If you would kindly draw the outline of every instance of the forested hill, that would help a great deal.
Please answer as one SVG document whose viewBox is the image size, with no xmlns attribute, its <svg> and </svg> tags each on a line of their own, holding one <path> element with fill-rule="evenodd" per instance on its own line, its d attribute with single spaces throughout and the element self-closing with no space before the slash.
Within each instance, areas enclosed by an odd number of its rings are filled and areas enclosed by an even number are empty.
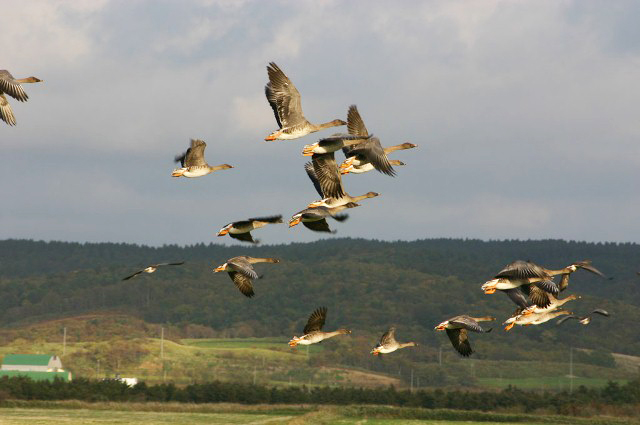
<svg viewBox="0 0 640 425">
<path fill-rule="evenodd" d="M 438 239 L 409 242 L 386 242 L 358 239 L 328 239 L 309 243 L 252 247 L 208 245 L 148 247 L 126 244 L 88 244 L 8 240 L 0 241 L 0 322 L 6 325 L 96 311 L 123 311 L 156 323 L 197 323 L 237 336 L 270 336 L 299 334 L 306 318 L 315 307 L 325 304 L 329 309 L 327 327 L 348 326 L 356 332 L 378 334 L 392 324 L 398 325 L 398 335 L 419 335 L 414 338 L 427 345 L 436 345 L 433 325 L 455 314 L 493 315 L 499 319 L 491 338 L 475 338 L 477 346 L 487 352 L 500 350 L 501 344 L 554 342 L 589 348 L 602 348 L 616 352 L 640 355 L 640 342 L 637 334 L 640 312 L 640 279 L 635 274 L 640 265 L 640 245 L 630 244 L 567 242 L 556 240 L 528 241 L 491 241 Z M 586 328 L 572 323 L 559 327 L 552 325 L 515 329 L 509 333 L 501 332 L 499 324 L 512 313 L 514 306 L 504 294 L 484 295 L 479 287 L 506 264 L 517 259 L 527 259 L 551 268 L 559 268 L 578 260 L 591 259 L 596 267 L 613 279 L 604 281 L 582 270 L 573 274 L 568 292 L 580 294 L 584 298 L 566 305 L 575 313 L 584 313 L 596 306 L 613 312 L 611 319 L 595 320 Z M 256 297 L 247 299 L 237 291 L 226 273 L 213 274 L 212 269 L 230 257 L 241 255 L 280 257 L 281 264 L 258 264 L 255 269 L 265 277 L 254 284 Z M 152 263 L 182 260 L 187 262 L 184 266 L 167 268 L 123 282 L 121 278 Z"/>
</svg>

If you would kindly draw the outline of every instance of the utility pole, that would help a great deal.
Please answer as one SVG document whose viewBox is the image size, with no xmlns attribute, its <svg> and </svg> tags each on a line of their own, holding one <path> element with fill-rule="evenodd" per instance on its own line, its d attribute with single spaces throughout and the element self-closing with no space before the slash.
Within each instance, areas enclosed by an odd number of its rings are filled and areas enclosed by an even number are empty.
<svg viewBox="0 0 640 425">
<path fill-rule="evenodd" d="M 256 366 L 254 363 L 253 379 L 253 385 L 256 385 Z"/>
<path fill-rule="evenodd" d="M 439 353 L 438 358 L 439 366 L 442 366 L 442 347 L 440 344 L 439 349 Z"/>
<path fill-rule="evenodd" d="M 65 326 L 63 329 L 63 351 L 62 355 L 64 356 L 66 353 L 66 341 L 67 329 Z"/>
<path fill-rule="evenodd" d="M 412 368 L 411 371 L 410 392 L 413 392 L 413 383 L 414 371 Z"/>
<path fill-rule="evenodd" d="M 161 327 L 161 359 L 164 360 L 164 327 Z"/>
<path fill-rule="evenodd" d="M 96 376 L 96 380 L 99 376 L 100 368 L 100 359 L 97 359 L 97 363 Z"/>
</svg>

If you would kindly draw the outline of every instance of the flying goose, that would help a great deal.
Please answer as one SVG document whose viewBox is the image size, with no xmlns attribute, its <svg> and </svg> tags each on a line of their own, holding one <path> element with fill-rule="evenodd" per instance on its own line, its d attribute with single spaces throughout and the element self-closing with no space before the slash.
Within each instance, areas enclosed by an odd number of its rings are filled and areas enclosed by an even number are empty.
<svg viewBox="0 0 640 425">
<path fill-rule="evenodd" d="M 350 105 L 348 112 L 347 125 L 349 134 L 363 137 L 365 140 L 348 150 L 350 157 L 342 164 L 346 168 L 355 162 L 357 166 L 362 162 L 370 162 L 376 170 L 382 173 L 393 177 L 395 173 L 378 138 L 370 136 L 368 131 L 355 105 Z"/>
<path fill-rule="evenodd" d="M 581 316 L 571 315 L 562 318 L 556 322 L 556 325 L 559 325 L 570 319 L 574 319 L 578 320 L 581 324 L 586 325 L 590 324 L 592 314 L 598 314 L 607 317 L 611 316 L 606 310 L 600 309 L 595 309 L 590 313 L 586 316 L 580 317 Z"/>
<path fill-rule="evenodd" d="M 198 139 L 191 139 L 191 146 L 182 154 L 175 157 L 175 162 L 181 163 L 181 168 L 175 169 L 172 173 L 172 177 L 184 177 L 191 178 L 200 177 L 219 170 L 233 168 L 231 165 L 225 164 L 214 166 L 208 165 L 204 157 L 204 151 L 206 147 L 206 143 L 202 140 Z"/>
<path fill-rule="evenodd" d="M 581 296 L 573 294 L 566 297 L 562 299 L 557 299 L 551 294 L 547 294 L 550 302 L 548 306 L 543 308 L 538 306 L 534 304 L 518 313 L 525 316 L 532 314 L 541 314 L 549 312 L 554 310 L 562 306 L 568 302 L 573 300 L 580 299 Z M 568 275 L 563 275 L 563 280 L 565 276 L 570 276 Z"/>
<path fill-rule="evenodd" d="M 183 262 L 169 263 L 163 263 L 155 264 L 151 265 L 132 274 L 122 279 L 124 282 L 124 280 L 128 280 L 142 273 L 154 273 L 159 267 L 168 266 L 173 266 L 184 265 L 184 260 Z"/>
<path fill-rule="evenodd" d="M 255 229 L 263 227 L 268 224 L 283 223 L 282 215 L 277 215 L 275 216 L 252 218 L 245 220 L 233 222 L 226 225 L 218 232 L 217 236 L 221 236 L 228 235 L 232 238 L 253 243 L 259 243 L 259 240 L 254 240 L 250 232 Z"/>
<path fill-rule="evenodd" d="M 368 172 L 374 169 L 374 165 L 365 156 L 352 151 L 354 151 L 351 146 L 347 146 L 341 149 L 347 159 L 340 165 L 340 170 L 341 174 L 346 174 L 350 173 L 357 174 Z M 417 147 L 417 145 L 408 142 L 399 145 L 383 148 L 385 155 L 387 155 L 394 151 L 410 149 Z M 396 160 L 389 160 L 389 164 L 393 166 L 402 165 L 406 165 L 402 161 Z"/>
<path fill-rule="evenodd" d="M 256 258 L 248 256 L 237 256 L 227 260 L 224 264 L 213 269 L 214 272 L 228 272 L 231 279 L 242 294 L 250 298 L 255 295 L 252 284 L 252 279 L 258 279 L 259 277 L 253 268 L 252 264 L 265 262 L 270 263 L 279 263 L 281 260 L 274 258 Z"/>
<path fill-rule="evenodd" d="M 275 63 L 270 62 L 267 68 L 269 81 L 265 87 L 265 94 L 270 105 L 273 110 L 277 122 L 280 129 L 273 132 L 265 138 L 266 141 L 295 139 L 326 128 L 345 125 L 347 123 L 341 120 L 337 119 L 327 123 L 317 125 L 311 123 L 305 118 L 302 110 L 300 94 L 292 82 Z"/>
<path fill-rule="evenodd" d="M 533 303 L 540 307 L 547 307 L 550 302 L 547 293 L 555 296 L 568 285 L 568 278 L 563 279 L 560 286 L 553 282 L 553 276 L 560 275 L 568 275 L 579 269 L 584 269 L 600 276 L 605 276 L 592 266 L 590 261 L 584 261 L 576 262 L 562 269 L 555 270 L 547 269 L 528 261 L 519 260 L 509 264 L 491 280 L 484 283 L 481 287 L 485 294 L 492 294 L 499 290 L 504 292 L 520 307 L 524 309 L 531 305 L 525 296 L 529 297 Z"/>
<path fill-rule="evenodd" d="M 349 149 L 358 144 L 362 143 L 366 140 L 372 137 L 371 135 L 364 137 L 358 135 L 340 134 L 338 133 L 326 138 L 321 139 L 317 142 L 303 147 L 302 156 L 310 156 L 314 154 L 323 154 L 337 151 L 341 149 L 344 151 L 345 149 Z"/>
<path fill-rule="evenodd" d="M 408 347 L 417 346 L 418 344 L 414 342 L 400 343 L 395 339 L 395 327 L 391 327 L 382 336 L 379 343 L 375 346 L 370 354 L 377 355 L 390 353 L 402 348 Z"/>
<path fill-rule="evenodd" d="M 459 315 L 442 322 L 434 328 L 437 331 L 445 330 L 453 346 L 461 355 L 466 357 L 470 356 L 473 352 L 468 339 L 468 331 L 471 331 L 481 333 L 487 333 L 491 331 L 491 328 L 485 330 L 477 323 L 483 321 L 492 321 L 496 319 L 488 316 L 475 318 L 467 315 Z"/>
<path fill-rule="evenodd" d="M 21 79 L 15 79 L 8 70 L 0 70 L 0 118 L 6 123 L 11 126 L 15 126 L 17 123 L 11 107 L 5 95 L 6 94 L 21 102 L 25 102 L 29 99 L 21 84 L 26 83 L 35 83 L 44 81 L 33 76 Z"/>
<path fill-rule="evenodd" d="M 508 331 L 515 325 L 525 326 L 534 325 L 538 325 L 544 323 L 557 317 L 561 315 L 572 314 L 572 313 L 566 310 L 554 310 L 552 311 L 547 311 L 540 313 L 535 313 L 527 315 L 520 314 L 512 317 L 503 322 L 503 325 L 507 325 L 503 330 Z"/>
<path fill-rule="evenodd" d="M 348 218 L 348 214 L 337 214 L 342 210 L 359 206 L 360 205 L 349 201 L 349 203 L 332 208 L 321 206 L 313 208 L 307 208 L 293 215 L 289 223 L 289 227 L 293 227 L 301 222 L 304 226 L 313 231 L 322 232 L 335 233 L 336 231 L 331 231 L 326 220 L 327 217 L 331 217 L 340 222 L 344 221 Z"/>
<path fill-rule="evenodd" d="M 300 337 L 295 336 L 288 342 L 289 346 L 294 347 L 299 344 L 302 345 L 309 345 L 321 342 L 326 339 L 331 338 L 337 335 L 348 334 L 352 332 L 347 329 L 341 329 L 331 332 L 325 332 L 321 330 L 324 325 L 326 319 L 327 309 L 326 307 L 321 307 L 313 311 L 308 320 L 303 330 L 303 335 Z"/>
<path fill-rule="evenodd" d="M 344 190 L 340 176 L 337 170 L 336 164 L 332 154 L 324 154 L 331 155 L 327 157 L 323 155 L 314 154 L 314 161 L 305 164 L 305 171 L 312 182 L 316 190 L 321 197 L 321 200 L 310 203 L 307 208 L 313 208 L 322 206 L 332 208 L 343 205 L 350 202 L 355 203 L 361 200 L 378 196 L 380 195 L 375 192 L 369 192 L 360 196 L 352 197 Z M 334 196 L 328 195 L 333 188 L 333 194 L 342 193 L 342 195 Z M 316 167 L 320 171 L 316 174 Z M 320 176 L 322 180 L 317 177 Z"/>
</svg>

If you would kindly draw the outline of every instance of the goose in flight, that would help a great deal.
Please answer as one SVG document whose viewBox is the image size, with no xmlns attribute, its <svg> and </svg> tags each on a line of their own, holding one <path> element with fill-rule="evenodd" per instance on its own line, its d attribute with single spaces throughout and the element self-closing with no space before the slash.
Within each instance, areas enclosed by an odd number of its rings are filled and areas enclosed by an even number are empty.
<svg viewBox="0 0 640 425">
<path fill-rule="evenodd" d="M 496 319 L 488 316 L 475 318 L 467 315 L 459 315 L 442 322 L 434 328 L 437 331 L 445 330 L 454 348 L 463 356 L 468 357 L 473 353 L 468 337 L 468 331 L 471 331 L 481 333 L 486 333 L 490 332 L 492 328 L 485 330 L 478 324 L 478 322 L 485 321 L 492 321 Z"/>
<path fill-rule="evenodd" d="M 336 231 L 332 231 L 329 227 L 326 218 L 331 217 L 339 222 L 343 222 L 348 218 L 348 214 L 337 214 L 347 208 L 353 208 L 360 205 L 349 201 L 349 203 L 332 208 L 322 206 L 305 209 L 293 215 L 289 223 L 289 227 L 295 226 L 301 222 L 304 226 L 313 231 L 322 232 L 335 233 Z"/>
<path fill-rule="evenodd" d="M 395 327 L 391 327 L 382 336 L 379 343 L 375 346 L 370 354 L 377 355 L 390 353 L 402 348 L 409 347 L 417 346 L 418 344 L 414 342 L 400 343 L 395 339 Z"/>
<path fill-rule="evenodd" d="M 380 140 L 376 137 L 370 136 L 368 131 L 355 105 L 350 105 L 348 112 L 347 125 L 349 134 L 363 137 L 365 140 L 358 144 L 349 148 L 347 151 L 349 156 L 340 167 L 346 169 L 352 164 L 359 165 L 365 162 L 369 162 L 377 171 L 390 176 L 394 176 L 395 172 L 389 161 L 385 152 L 381 145 Z"/>
<path fill-rule="evenodd" d="M 225 164 L 214 166 L 210 166 L 206 161 L 204 157 L 204 151 L 206 147 L 206 143 L 202 140 L 196 139 L 191 139 L 191 146 L 182 154 L 175 157 L 175 162 L 179 162 L 181 164 L 181 168 L 175 169 L 172 173 L 172 177 L 182 177 L 193 178 L 200 177 L 219 170 L 233 168 L 231 165 Z"/>
<path fill-rule="evenodd" d="M 184 260 L 183 262 L 167 263 L 163 263 L 155 264 L 151 265 L 132 274 L 122 279 L 124 282 L 124 280 L 128 280 L 142 273 L 148 273 L 150 274 L 155 272 L 159 267 L 168 266 L 173 266 L 184 265 Z"/>
<path fill-rule="evenodd" d="M 359 154 L 355 152 L 353 146 L 345 146 L 342 150 L 347 159 L 340 165 L 340 170 L 341 174 L 346 174 L 350 173 L 359 174 L 368 172 L 374 169 L 374 166 L 365 155 Z M 395 151 L 415 148 L 418 146 L 409 142 L 384 148 L 383 149 L 384 154 L 387 155 Z M 401 165 L 405 165 L 402 161 L 394 160 L 389 160 L 389 162 L 392 166 Z"/>
<path fill-rule="evenodd" d="M 313 311 L 308 320 L 303 330 L 303 335 L 300 337 L 295 336 L 288 342 L 289 346 L 294 347 L 299 344 L 302 345 L 309 345 L 321 342 L 329 338 L 339 335 L 350 334 L 350 330 L 342 328 L 332 332 L 326 332 L 321 330 L 324 325 L 326 319 L 327 311 L 327 307 L 321 307 Z"/>
<path fill-rule="evenodd" d="M 277 215 L 275 216 L 261 217 L 238 221 L 227 224 L 218 232 L 217 236 L 221 236 L 228 235 L 232 238 L 252 243 L 259 243 L 259 240 L 254 240 L 250 232 L 255 229 L 263 227 L 268 224 L 283 223 L 282 215 Z"/>
<path fill-rule="evenodd" d="M 281 260 L 274 258 L 256 258 L 248 256 L 237 256 L 227 260 L 224 264 L 212 270 L 215 272 L 228 272 L 231 279 L 242 294 L 250 298 L 254 296 L 255 294 L 253 290 L 252 281 L 259 278 L 258 274 L 254 271 L 252 264 L 259 263 L 279 263 Z"/>
<path fill-rule="evenodd" d="M 595 314 L 601 315 L 607 317 L 611 316 L 606 310 L 600 309 L 596 309 L 592 311 L 592 312 L 585 316 L 577 316 L 572 314 L 568 316 L 564 317 L 557 321 L 556 325 L 559 325 L 570 319 L 575 319 L 579 321 L 582 325 L 588 325 L 591 321 L 591 316 Z"/>
<path fill-rule="evenodd" d="M 532 313 L 527 315 L 523 314 L 514 315 L 502 324 L 507 326 L 503 330 L 508 331 L 516 325 L 523 326 L 538 325 L 549 321 L 561 315 L 573 314 L 569 311 L 565 310 L 548 310 L 538 313 Z"/>
<path fill-rule="evenodd" d="M 314 208 L 322 206 L 332 208 L 349 203 L 356 203 L 361 200 L 379 196 L 377 192 L 369 192 L 360 196 L 352 197 L 345 191 L 333 157 L 333 153 L 320 155 L 314 153 L 313 161 L 305 164 L 305 171 L 312 182 L 315 189 L 321 197 L 321 200 L 310 203 L 307 208 Z M 328 194 L 333 193 L 333 195 Z"/>
<path fill-rule="evenodd" d="M 265 138 L 266 141 L 281 140 L 289 140 L 299 138 L 311 133 L 327 128 L 345 125 L 346 122 L 338 119 L 322 124 L 312 124 L 305 118 L 302 110 L 300 94 L 292 82 L 275 63 L 270 62 L 267 68 L 269 81 L 265 87 L 265 93 L 268 101 L 274 113 L 279 129 L 273 132 Z"/>
<path fill-rule="evenodd" d="M 539 307 L 547 307 L 550 303 L 547 293 L 555 296 L 568 285 L 568 278 L 562 280 L 560 286 L 553 282 L 553 276 L 560 275 L 569 275 L 579 269 L 583 269 L 603 277 L 602 273 L 591 265 L 591 261 L 584 261 L 576 262 L 562 269 L 554 270 L 545 268 L 528 261 L 519 260 L 509 264 L 491 280 L 484 283 L 481 287 L 485 294 L 492 294 L 499 290 L 505 292 L 520 308 L 529 308 L 531 304 L 526 297 Z"/>
<path fill-rule="evenodd" d="M 11 107 L 5 95 L 6 94 L 21 102 L 25 102 L 29 99 L 21 84 L 25 83 L 35 83 L 44 81 L 35 77 L 30 77 L 19 79 L 15 79 L 9 71 L 5 70 L 0 70 L 0 118 L 6 123 L 11 126 L 15 126 L 17 122 Z"/>
<path fill-rule="evenodd" d="M 317 142 L 303 147 L 302 156 L 311 156 L 314 154 L 323 154 L 337 151 L 342 149 L 343 151 L 363 142 L 372 137 L 371 135 L 364 137 L 358 135 L 340 134 L 335 134 L 329 137 L 321 139 Z"/>
</svg>

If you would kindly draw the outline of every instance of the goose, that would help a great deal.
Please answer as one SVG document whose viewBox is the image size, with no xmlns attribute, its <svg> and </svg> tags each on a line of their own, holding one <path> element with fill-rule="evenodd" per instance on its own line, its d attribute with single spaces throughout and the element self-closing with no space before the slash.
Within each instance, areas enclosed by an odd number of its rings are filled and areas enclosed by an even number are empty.
<svg viewBox="0 0 640 425">
<path fill-rule="evenodd" d="M 182 154 L 175 157 L 175 162 L 181 163 L 181 168 L 175 169 L 172 173 L 172 177 L 182 177 L 193 178 L 200 177 L 219 170 L 233 168 L 231 165 L 225 164 L 214 166 L 208 165 L 204 158 L 204 151 L 206 147 L 206 143 L 202 140 L 198 139 L 191 139 L 191 144 L 187 151 Z"/>
<path fill-rule="evenodd" d="M 344 222 L 349 216 L 346 214 L 336 214 L 345 209 L 359 206 L 360 205 L 349 201 L 349 203 L 332 208 L 321 206 L 313 208 L 307 208 L 293 215 L 289 223 L 289 227 L 295 226 L 301 222 L 304 226 L 313 231 L 322 232 L 335 233 L 336 231 L 331 231 L 325 218 L 330 217 L 340 222 Z"/>
<path fill-rule="evenodd" d="M 402 348 L 409 347 L 417 346 L 418 344 L 414 342 L 400 343 L 395 339 L 395 334 L 396 328 L 391 326 L 382 336 L 379 343 L 375 346 L 370 354 L 377 355 L 390 353 Z"/>
<path fill-rule="evenodd" d="M 33 83 L 42 82 L 43 80 L 32 76 L 30 77 L 19 79 L 15 79 L 8 70 L 0 70 L 0 118 L 6 123 L 11 126 L 15 126 L 17 123 L 11 107 L 5 95 L 6 94 L 21 102 L 25 102 L 29 99 L 21 84 L 25 83 Z"/>
<path fill-rule="evenodd" d="M 353 164 L 344 168 L 340 168 L 340 174 L 360 174 L 368 172 L 374 170 L 373 164 L 366 162 L 361 165 L 357 165 Z M 407 165 L 403 162 L 398 160 L 389 160 L 390 165 L 395 166 L 402 166 Z"/>
<path fill-rule="evenodd" d="M 252 279 L 258 279 L 259 277 L 253 268 L 252 264 L 259 263 L 279 263 L 281 260 L 274 258 L 258 258 L 247 256 L 237 256 L 227 260 L 224 264 L 213 269 L 214 272 L 228 272 L 231 279 L 242 294 L 250 298 L 255 295 L 252 284 Z"/>
<path fill-rule="evenodd" d="M 359 174 L 368 172 L 374 169 L 374 165 L 363 155 L 359 154 L 354 154 L 353 150 L 350 146 L 346 146 L 342 150 L 347 159 L 340 165 L 340 170 L 341 174 L 350 174 L 348 173 Z M 383 148 L 385 155 L 387 155 L 395 151 L 416 148 L 418 145 L 407 142 L 399 145 Z M 389 160 L 389 164 L 393 166 L 401 165 L 400 166 L 406 165 L 402 161 L 396 160 Z"/>
<path fill-rule="evenodd" d="M 566 310 L 556 310 L 552 311 L 548 311 L 541 313 L 526 315 L 521 314 L 510 318 L 502 324 L 507 325 L 503 330 L 508 331 L 515 325 L 525 326 L 534 325 L 538 325 L 544 323 L 557 317 L 561 315 L 572 314 L 572 313 Z"/>
<path fill-rule="evenodd" d="M 573 300 L 580 299 L 581 296 L 573 294 L 566 297 L 562 299 L 557 299 L 551 294 L 547 294 L 550 302 L 548 306 L 543 308 L 538 306 L 534 304 L 518 313 L 524 316 L 535 314 L 541 314 L 549 312 L 554 310 L 562 306 L 568 302 Z M 563 279 L 567 275 L 563 275 Z"/>
<path fill-rule="evenodd" d="M 340 150 L 349 149 L 355 145 L 359 144 L 372 137 L 372 134 L 366 137 L 362 137 L 358 135 L 340 134 L 338 133 L 326 138 L 321 139 L 317 142 L 303 147 L 302 156 L 311 156 L 314 154 L 321 154 L 333 152 Z"/>
<path fill-rule="evenodd" d="M 283 223 L 282 215 L 277 215 L 273 216 L 252 218 L 245 220 L 233 222 L 226 225 L 218 232 L 217 236 L 221 236 L 228 235 L 232 238 L 252 243 L 259 243 L 259 240 L 254 240 L 250 232 L 255 229 L 263 227 L 268 224 Z"/>
<path fill-rule="evenodd" d="M 568 275 L 579 269 L 584 269 L 600 276 L 605 276 L 591 265 L 591 261 L 582 261 L 576 262 L 562 269 L 554 270 L 544 268 L 529 261 L 518 260 L 505 266 L 493 279 L 484 283 L 480 288 L 487 294 L 492 294 L 499 290 L 504 292 L 520 307 L 524 309 L 531 305 L 524 295 L 528 296 L 534 304 L 540 307 L 547 307 L 550 302 L 547 293 L 557 296 L 561 289 L 553 280 L 553 276 L 560 275 Z M 568 284 L 568 277 L 564 285 L 563 290 Z"/>
<path fill-rule="evenodd" d="M 299 138 L 311 133 L 327 128 L 346 125 L 346 122 L 338 119 L 322 124 L 312 124 L 305 118 L 302 110 L 300 94 L 292 82 L 274 62 L 270 62 L 267 68 L 269 81 L 265 87 L 265 93 L 268 101 L 274 113 L 277 122 L 280 129 L 273 132 L 265 138 L 265 141 L 282 140 L 289 140 Z"/>
<path fill-rule="evenodd" d="M 174 266 L 183 265 L 184 261 L 182 262 L 168 263 L 164 263 L 154 264 L 147 267 L 138 271 L 122 279 L 123 281 L 131 279 L 138 275 L 142 273 L 148 273 L 150 274 L 155 272 L 159 267 L 168 266 Z"/>
<path fill-rule="evenodd" d="M 611 316 L 606 310 L 600 309 L 595 309 L 590 313 L 586 316 L 581 317 L 574 315 L 570 315 L 562 318 L 556 322 L 556 325 L 560 325 L 566 321 L 570 319 L 574 319 L 578 320 L 581 324 L 586 325 L 590 324 L 592 314 L 598 314 L 607 317 Z"/>
<path fill-rule="evenodd" d="M 380 140 L 376 137 L 370 136 L 358 111 L 356 105 L 351 105 L 348 110 L 347 125 L 349 134 L 360 136 L 367 139 L 348 150 L 350 157 L 345 161 L 341 167 L 347 168 L 351 164 L 359 165 L 363 162 L 370 162 L 377 171 L 390 176 L 394 176 L 395 172 L 389 161 L 385 152 L 381 145 Z"/>
<path fill-rule="evenodd" d="M 327 339 L 338 335 L 351 334 L 350 330 L 342 328 L 332 332 L 325 332 L 321 330 L 324 325 L 326 319 L 327 311 L 327 307 L 319 307 L 310 315 L 306 324 L 303 330 L 303 335 L 300 337 L 295 336 L 288 342 L 289 346 L 294 347 L 299 344 L 302 345 L 309 345 L 321 342 Z"/>
<path fill-rule="evenodd" d="M 331 156 L 327 156 L 314 154 L 314 161 L 306 163 L 304 167 L 307 174 L 322 199 L 311 203 L 306 207 L 313 208 L 322 206 L 326 207 L 333 208 L 349 203 L 356 203 L 364 199 L 380 196 L 375 192 L 369 192 L 363 195 L 354 197 L 350 196 L 343 188 L 340 176 L 337 170 L 336 164 L 332 154 L 324 154 Z M 337 186 L 338 190 L 333 189 L 333 193 L 342 193 L 342 195 L 334 196 L 328 195 L 332 188 Z M 318 167 L 319 173 L 315 172 Z M 319 175 L 323 180 L 318 179 Z"/>
<path fill-rule="evenodd" d="M 442 322 L 434 328 L 437 331 L 445 330 L 453 346 L 461 355 L 466 357 L 470 356 L 473 352 L 468 339 L 468 331 L 471 331 L 481 333 L 487 333 L 491 332 L 492 328 L 485 330 L 478 324 L 478 322 L 485 321 L 492 321 L 496 319 L 490 316 L 478 317 L 473 317 L 466 315 L 459 315 Z"/>
</svg>

